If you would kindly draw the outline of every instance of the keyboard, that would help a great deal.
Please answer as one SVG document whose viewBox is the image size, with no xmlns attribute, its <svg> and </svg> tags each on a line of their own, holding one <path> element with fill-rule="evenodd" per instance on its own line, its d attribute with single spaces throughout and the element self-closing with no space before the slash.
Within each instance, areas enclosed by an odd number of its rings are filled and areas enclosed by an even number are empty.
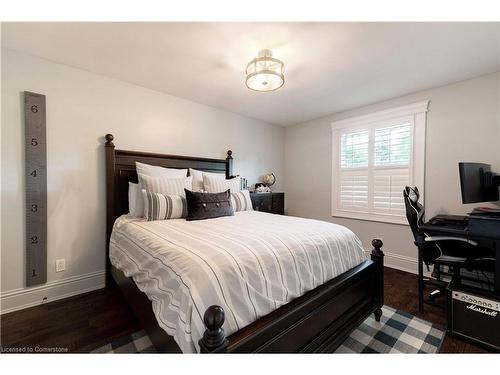
<svg viewBox="0 0 500 375">
<path fill-rule="evenodd" d="M 434 225 L 442 226 L 459 227 L 463 227 L 465 228 L 468 224 L 469 218 L 468 216 L 450 215 L 438 215 L 429 220 L 429 224 Z"/>
<path fill-rule="evenodd" d="M 421 225 L 421 228 L 431 234 L 435 234 L 444 235 L 449 234 L 463 236 L 467 235 L 468 231 L 468 217 L 464 216 L 450 215 L 437 215 L 429 220 L 428 222 Z"/>
<path fill-rule="evenodd" d="M 443 230 L 447 232 L 460 234 L 467 231 L 469 223 L 469 216 L 447 215 L 438 215 L 431 218 L 427 224 L 427 230 Z"/>
</svg>

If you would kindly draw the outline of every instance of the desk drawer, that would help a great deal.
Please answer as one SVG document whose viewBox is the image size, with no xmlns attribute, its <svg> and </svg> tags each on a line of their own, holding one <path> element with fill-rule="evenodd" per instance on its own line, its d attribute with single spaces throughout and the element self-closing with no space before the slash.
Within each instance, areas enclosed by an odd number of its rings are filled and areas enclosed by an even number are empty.
<svg viewBox="0 0 500 375">
<path fill-rule="evenodd" d="M 491 239 L 500 239 L 500 220 L 498 219 L 481 218 L 472 216 L 470 216 L 469 221 L 468 230 L 470 237 L 485 237 Z"/>
</svg>

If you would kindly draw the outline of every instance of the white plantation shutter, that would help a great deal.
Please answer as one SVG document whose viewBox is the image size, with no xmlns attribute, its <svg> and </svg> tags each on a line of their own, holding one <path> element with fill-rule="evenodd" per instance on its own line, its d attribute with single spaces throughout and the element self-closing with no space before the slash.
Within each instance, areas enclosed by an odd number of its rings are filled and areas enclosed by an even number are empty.
<svg viewBox="0 0 500 375">
<path fill-rule="evenodd" d="M 405 217 L 405 207 L 402 192 L 404 187 L 410 184 L 410 178 L 408 168 L 403 169 L 394 169 L 374 170 L 373 197 L 373 212 L 381 214 L 399 216 Z"/>
<path fill-rule="evenodd" d="M 369 135 L 369 131 L 358 131 L 341 135 L 341 168 L 349 168 L 368 167 L 368 157 Z"/>
<path fill-rule="evenodd" d="M 391 126 L 374 127 L 374 141 L 373 192 L 373 212 L 386 215 L 405 217 L 405 207 L 402 192 L 405 186 L 411 185 L 410 172 L 410 164 L 412 156 L 412 123 L 404 123 Z"/>
<path fill-rule="evenodd" d="M 379 214 L 389 216 L 404 217 L 405 213 L 402 195 L 403 188 L 411 183 L 410 174 L 412 122 L 402 121 L 395 125 L 387 126 L 383 124 L 373 125 L 371 129 L 365 130 L 347 130 L 340 135 L 340 170 L 338 181 L 339 187 L 338 206 L 341 210 L 371 214 Z M 369 156 L 372 149 L 373 156 Z"/>
<path fill-rule="evenodd" d="M 375 128 L 374 137 L 375 150 L 374 151 L 374 166 L 395 165 L 407 165 L 410 163 L 411 155 L 411 123 L 406 123 L 404 124 L 379 128 Z"/>
<path fill-rule="evenodd" d="M 369 154 L 369 131 L 364 130 L 343 133 L 340 138 L 340 155 L 341 173 L 339 176 L 340 192 L 339 197 L 339 204 L 343 209 L 355 211 L 367 212 L 368 208 L 368 175 L 364 172 L 368 166 Z"/>
<path fill-rule="evenodd" d="M 423 166 L 425 123 L 425 117 L 428 101 L 412 105 L 357 118 L 345 120 L 332 124 L 333 133 L 332 213 L 335 216 L 348 217 L 398 223 L 406 223 L 405 207 L 402 192 L 406 185 L 416 185 L 423 191 Z"/>
<path fill-rule="evenodd" d="M 364 173 L 358 173 L 351 171 L 342 173 L 340 179 L 340 206 L 344 209 L 349 209 L 355 211 L 367 212 L 368 208 L 368 176 Z"/>
</svg>

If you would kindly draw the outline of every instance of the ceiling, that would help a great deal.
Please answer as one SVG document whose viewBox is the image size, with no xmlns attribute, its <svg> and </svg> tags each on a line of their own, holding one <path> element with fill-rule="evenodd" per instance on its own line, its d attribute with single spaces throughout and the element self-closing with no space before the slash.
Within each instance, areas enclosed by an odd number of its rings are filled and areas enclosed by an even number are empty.
<svg viewBox="0 0 500 375">
<path fill-rule="evenodd" d="M 289 125 L 424 89 L 454 82 L 499 70 L 499 28 L 497 23 L 166 23 L 2 23 L 2 43 L 4 47 L 42 57 L 49 60 L 79 68 L 275 124 Z M 250 91 L 244 84 L 246 64 L 263 48 L 271 48 L 274 56 L 285 61 L 285 86 L 277 91 L 264 93 Z"/>
</svg>

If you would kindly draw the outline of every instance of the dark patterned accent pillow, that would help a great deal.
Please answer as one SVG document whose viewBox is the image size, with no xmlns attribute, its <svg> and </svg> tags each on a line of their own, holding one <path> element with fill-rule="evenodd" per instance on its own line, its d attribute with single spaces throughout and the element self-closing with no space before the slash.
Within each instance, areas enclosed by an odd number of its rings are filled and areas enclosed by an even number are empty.
<svg viewBox="0 0 500 375">
<path fill-rule="evenodd" d="M 232 193 L 231 194 L 231 202 L 234 212 L 253 210 L 253 208 L 250 196 L 248 190 L 244 190 Z"/>
<path fill-rule="evenodd" d="M 231 205 L 231 198 L 230 190 L 219 193 L 207 193 L 195 192 L 185 189 L 188 213 L 187 220 L 200 220 L 225 216 L 234 216 L 234 211 Z"/>
<path fill-rule="evenodd" d="M 145 209 L 145 216 L 148 221 L 184 218 L 187 216 L 187 203 L 185 197 L 178 195 L 166 195 L 149 191 L 142 189 Z"/>
</svg>

